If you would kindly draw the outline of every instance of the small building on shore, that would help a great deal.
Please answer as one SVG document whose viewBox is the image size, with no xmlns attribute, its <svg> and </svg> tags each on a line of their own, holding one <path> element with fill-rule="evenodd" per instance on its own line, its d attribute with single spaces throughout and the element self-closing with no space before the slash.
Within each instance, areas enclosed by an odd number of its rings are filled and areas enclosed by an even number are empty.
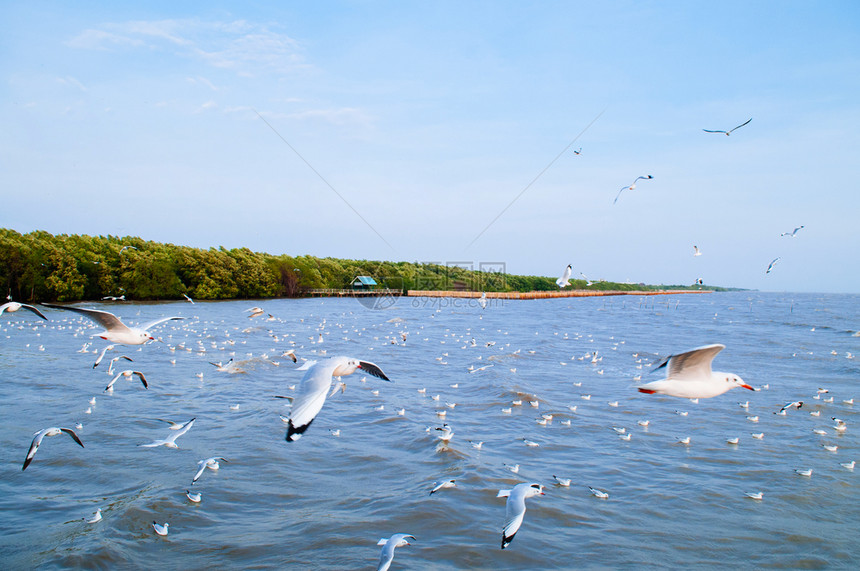
<svg viewBox="0 0 860 571">
<path fill-rule="evenodd" d="M 372 277 L 366 276 L 357 276 L 352 280 L 351 284 L 351 288 L 354 290 L 367 291 L 375 288 L 379 285 Z"/>
</svg>

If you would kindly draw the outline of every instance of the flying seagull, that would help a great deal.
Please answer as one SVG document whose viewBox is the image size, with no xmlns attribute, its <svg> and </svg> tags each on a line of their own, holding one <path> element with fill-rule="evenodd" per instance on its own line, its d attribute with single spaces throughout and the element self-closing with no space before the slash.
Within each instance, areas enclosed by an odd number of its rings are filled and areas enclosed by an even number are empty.
<svg viewBox="0 0 860 571">
<path fill-rule="evenodd" d="M 766 274 L 769 274 L 775 265 L 780 259 L 780 257 L 777 257 L 771 261 L 766 271 Z"/>
<path fill-rule="evenodd" d="M 43 319 L 48 320 L 37 308 L 33 306 L 12 301 L 0 305 L 0 314 L 7 312 L 15 312 L 21 309 L 26 309 L 34 313 Z"/>
<path fill-rule="evenodd" d="M 712 371 L 711 363 L 714 358 L 725 346 L 721 344 L 713 344 L 694 349 L 686 352 L 664 358 L 652 371 L 668 366 L 668 372 L 665 379 L 651 382 L 638 387 L 639 392 L 650 394 L 659 394 L 684 398 L 709 398 L 720 395 L 735 387 L 741 387 L 751 390 L 755 390 L 738 376 L 732 373 Z"/>
<path fill-rule="evenodd" d="M 165 439 L 153 441 L 152 443 L 140 445 L 142 447 L 155 447 L 163 445 L 169 448 L 179 448 L 175 441 L 190 429 L 197 417 L 194 417 Z"/>
<path fill-rule="evenodd" d="M 107 392 L 110 391 L 112 392 L 112 388 L 116 381 L 120 379 L 120 377 L 124 377 L 129 380 L 131 380 L 132 375 L 136 375 L 140 380 L 144 387 L 145 388 L 149 388 L 145 377 L 143 373 L 138 371 L 129 370 L 125 370 L 118 373 L 109 383 L 104 390 Z"/>
<path fill-rule="evenodd" d="M 210 457 L 210 458 L 201 460 L 197 463 L 198 469 L 192 480 L 192 486 L 199 479 L 207 468 L 211 470 L 220 470 L 220 465 L 219 461 L 228 462 L 226 458 L 220 457 Z"/>
<path fill-rule="evenodd" d="M 703 131 L 711 133 L 723 133 L 728 136 L 735 130 L 740 128 L 750 123 L 752 119 L 751 117 L 750 119 L 728 131 L 722 130 L 713 130 L 703 129 Z"/>
<path fill-rule="evenodd" d="M 568 265 L 565 269 L 562 276 L 556 280 L 558 287 L 562 289 L 570 284 L 569 280 L 572 272 L 572 266 Z"/>
<path fill-rule="evenodd" d="M 696 245 L 693 246 L 694 250 L 694 257 L 703 255 L 702 254 L 702 253 Z"/>
<path fill-rule="evenodd" d="M 380 539 L 377 545 L 383 546 L 380 555 L 380 559 L 377 567 L 377 571 L 386 571 L 389 569 L 394 557 L 395 548 L 410 545 L 406 538 L 411 538 L 414 542 L 416 539 L 413 535 L 407 534 L 399 533 L 392 535 L 389 539 L 384 538 Z"/>
<path fill-rule="evenodd" d="M 617 201 L 621 194 L 625 190 L 634 190 L 636 187 L 636 182 L 641 179 L 642 180 L 649 180 L 654 178 L 651 174 L 646 176 L 640 176 L 635 179 L 630 185 L 625 186 L 620 189 L 618 194 L 613 202 L 614 205 Z"/>
<path fill-rule="evenodd" d="M 780 237 L 795 237 L 795 236 L 799 230 L 804 228 L 806 226 L 802 225 L 801 226 L 794 228 L 793 231 L 789 232 L 785 232 L 780 234 Z"/>
<path fill-rule="evenodd" d="M 33 440 L 28 451 L 27 455 L 23 464 L 22 471 L 28 467 L 32 461 L 44 437 L 49 436 L 55 436 L 65 432 L 67 434 L 82 447 L 84 447 L 83 443 L 74 431 L 68 428 L 54 427 L 50 427 L 36 432 Z"/>
<path fill-rule="evenodd" d="M 287 442 L 298 440 L 308 428 L 324 404 L 333 376 L 345 376 L 353 374 L 358 369 L 386 381 L 391 381 L 376 364 L 366 361 L 347 357 L 339 356 L 315 363 L 308 370 L 302 380 L 292 404 L 286 437 Z"/>
<path fill-rule="evenodd" d="M 500 548 L 504 549 L 512 542 L 523 521 L 526 508 L 525 499 L 540 495 L 544 495 L 543 488 L 540 484 L 532 483 L 523 483 L 515 485 L 512 490 L 500 490 L 496 497 L 507 497 L 506 508 L 506 521 L 503 530 L 503 535 Z"/>
<path fill-rule="evenodd" d="M 128 345 L 141 345 L 155 338 L 149 334 L 148 330 L 166 321 L 185 319 L 177 316 L 162 318 L 152 321 L 140 327 L 129 327 L 122 323 L 120 319 L 113 314 L 105 311 L 85 308 L 81 308 L 45 303 L 41 304 L 47 307 L 72 311 L 82 314 L 99 324 L 106 330 L 96 335 L 113 343 Z"/>
</svg>

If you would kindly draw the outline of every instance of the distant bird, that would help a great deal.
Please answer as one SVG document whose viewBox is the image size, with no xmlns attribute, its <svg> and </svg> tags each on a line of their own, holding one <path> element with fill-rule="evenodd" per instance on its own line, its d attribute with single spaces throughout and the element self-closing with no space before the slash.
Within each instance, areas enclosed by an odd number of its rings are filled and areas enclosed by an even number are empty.
<svg viewBox="0 0 860 571">
<path fill-rule="evenodd" d="M 91 518 L 87 519 L 85 517 L 85 522 L 92 524 L 96 523 L 102 520 L 103 518 L 100 507 L 98 508 Z"/>
<path fill-rule="evenodd" d="M 131 380 L 132 375 L 136 375 L 140 380 L 144 387 L 145 388 L 149 388 L 145 377 L 143 373 L 138 371 L 129 370 L 125 370 L 118 373 L 109 383 L 104 390 L 107 391 L 111 391 L 113 386 L 117 380 L 121 377 L 125 377 L 126 379 Z"/>
<path fill-rule="evenodd" d="M 752 119 L 751 117 L 750 119 L 743 123 L 727 131 L 723 130 L 713 130 L 703 129 L 703 131 L 711 133 L 723 133 L 728 136 L 734 131 L 750 123 Z"/>
<path fill-rule="evenodd" d="M 763 499 L 763 492 L 747 492 L 746 491 L 745 496 L 751 499 L 759 501 Z"/>
<path fill-rule="evenodd" d="M 486 292 L 482 292 L 482 294 L 478 301 L 479 304 L 482 309 L 486 309 L 488 303 L 486 295 Z M 405 343 L 405 338 L 404 341 Z"/>
<path fill-rule="evenodd" d="M 693 246 L 694 250 L 694 256 L 701 256 L 702 254 L 702 253 L 696 245 Z"/>
<path fill-rule="evenodd" d="M 48 320 L 37 308 L 33 306 L 12 301 L 9 301 L 0 306 L 0 314 L 3 314 L 5 312 L 10 312 L 10 313 L 19 311 L 21 309 L 26 309 L 34 313 L 43 319 Z"/>
<path fill-rule="evenodd" d="M 709 398 L 720 395 L 735 387 L 741 387 L 751 390 L 755 390 L 736 375 L 732 373 L 711 371 L 711 363 L 714 358 L 725 346 L 721 344 L 713 344 L 694 349 L 680 354 L 668 356 L 655 366 L 652 371 L 668 366 L 668 372 L 665 379 L 651 382 L 638 387 L 639 392 L 650 394 L 654 393 L 685 398 Z"/>
<path fill-rule="evenodd" d="M 792 408 L 799 409 L 804 405 L 803 401 L 794 401 L 786 404 L 777 412 L 774 414 L 779 414 L 785 412 L 787 409 Z"/>
<path fill-rule="evenodd" d="M 640 176 L 635 179 L 634 182 L 629 185 L 623 187 L 619 190 L 618 194 L 613 202 L 614 205 L 617 201 L 621 194 L 625 190 L 634 190 L 636 187 L 636 182 L 641 179 L 642 180 L 649 180 L 654 178 L 651 174 L 646 176 Z"/>
<path fill-rule="evenodd" d="M 596 497 L 600 499 L 607 499 L 610 497 L 608 493 L 595 488 L 589 486 L 589 489 L 592 494 Z"/>
<path fill-rule="evenodd" d="M 244 311 L 252 313 L 247 317 L 249 318 L 253 318 L 261 315 L 265 312 L 262 308 L 258 307 L 254 307 L 246 310 Z"/>
<path fill-rule="evenodd" d="M 83 443 L 74 431 L 68 428 L 54 427 L 46 428 L 35 433 L 35 436 L 29 448 L 27 455 L 23 464 L 22 471 L 28 467 L 32 461 L 44 437 L 49 436 L 55 436 L 64 433 L 68 434 L 72 439 L 82 447 L 84 447 Z"/>
<path fill-rule="evenodd" d="M 142 447 L 155 447 L 163 445 L 169 448 L 179 448 L 175 441 L 192 427 L 196 417 L 184 424 L 171 435 L 164 439 L 153 441 L 152 443 L 140 445 Z"/>
<path fill-rule="evenodd" d="M 555 475 L 551 476 L 555 479 L 559 486 L 568 487 L 571 485 L 571 479 L 567 478 L 561 478 Z"/>
<path fill-rule="evenodd" d="M 434 482 L 434 488 L 430 491 L 429 495 L 431 495 L 439 490 L 447 488 L 456 487 L 455 480 L 451 479 L 452 480 L 445 481 L 438 484 Z"/>
<path fill-rule="evenodd" d="M 180 320 L 186 318 L 176 316 L 163 318 L 152 321 L 140 327 L 129 327 L 122 323 L 120 319 L 111 313 L 99 310 L 43 303 L 47 307 L 77 312 L 91 319 L 101 325 L 106 330 L 96 335 L 113 343 L 128 345 L 141 345 L 155 338 L 149 334 L 148 330 L 164 322 L 171 320 Z"/>
<path fill-rule="evenodd" d="M 211 470 L 220 470 L 220 465 L 219 461 L 228 462 L 224 457 L 211 457 L 206 459 L 201 460 L 197 463 L 198 469 L 192 480 L 192 486 L 199 479 L 207 468 Z"/>
<path fill-rule="evenodd" d="M 593 282 L 587 278 L 587 277 L 584 273 L 580 272 L 581 277 L 586 281 L 586 285 L 587 287 L 593 285 Z"/>
<path fill-rule="evenodd" d="M 168 531 L 169 525 L 166 521 L 163 525 L 159 524 L 155 521 L 153 521 L 152 526 L 157 535 L 164 536 L 168 536 Z"/>
<path fill-rule="evenodd" d="M 411 538 L 414 542 L 416 539 L 413 535 L 407 534 L 400 533 L 392 535 L 390 538 L 384 538 L 380 539 L 377 545 L 382 546 L 379 563 L 378 562 L 377 571 L 386 571 L 389 569 L 394 557 L 395 548 L 410 545 L 406 538 Z"/>
<path fill-rule="evenodd" d="M 196 503 L 200 503 L 202 500 L 202 494 L 200 493 L 194 493 L 189 490 L 186 490 L 186 496 L 189 500 L 190 501 Z"/>
<path fill-rule="evenodd" d="M 556 280 L 558 287 L 562 289 L 570 284 L 569 280 L 572 272 L 572 266 L 568 265 L 565 269 L 561 277 Z"/>
<path fill-rule="evenodd" d="M 435 429 L 442 432 L 442 434 L 438 435 L 438 438 L 447 444 L 453 438 L 454 432 L 446 422 L 442 427 L 438 427 Z"/>
<path fill-rule="evenodd" d="M 386 381 L 391 381 L 377 365 L 367 361 L 346 357 L 332 357 L 326 360 L 318 362 L 311 366 L 303 378 L 293 401 L 287 433 L 285 438 L 287 442 L 297 441 L 301 437 L 313 421 L 324 405 L 327 393 L 332 381 L 333 376 L 349 376 L 359 369 L 371 375 Z"/>
<path fill-rule="evenodd" d="M 777 257 L 771 261 L 767 268 L 766 273 L 767 274 L 769 274 L 777 262 L 782 258 L 778 257 Z"/>
<path fill-rule="evenodd" d="M 297 363 L 297 358 L 295 354 L 295 350 L 294 349 L 290 349 L 283 352 L 282 357 L 287 357 L 291 359 L 294 363 Z"/>
<path fill-rule="evenodd" d="M 126 249 L 130 249 L 137 250 L 139 249 L 133 246 L 127 245 L 123 247 L 122 247 L 118 254 L 122 254 Z"/>
<path fill-rule="evenodd" d="M 804 228 L 806 226 L 802 225 L 801 226 L 794 228 L 794 230 L 790 232 L 785 232 L 780 234 L 780 237 L 795 237 L 795 236 L 799 230 Z"/>
<path fill-rule="evenodd" d="M 184 293 L 182 294 L 185 299 L 192 304 L 194 304 L 194 302 L 191 297 L 190 297 L 186 294 Z"/>
<path fill-rule="evenodd" d="M 501 549 L 505 549 L 513 540 L 523 521 L 526 510 L 525 500 L 539 495 L 544 495 L 543 488 L 540 484 L 532 483 L 522 483 L 516 485 L 512 490 L 500 490 L 496 497 L 507 497 L 506 508 L 506 521 L 503 530 L 503 534 L 501 544 Z"/>
</svg>

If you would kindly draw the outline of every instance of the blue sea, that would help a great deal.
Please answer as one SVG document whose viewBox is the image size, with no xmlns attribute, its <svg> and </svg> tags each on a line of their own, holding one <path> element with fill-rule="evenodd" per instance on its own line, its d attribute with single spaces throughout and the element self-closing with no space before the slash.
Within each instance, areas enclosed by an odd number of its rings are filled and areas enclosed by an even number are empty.
<svg viewBox="0 0 860 571">
<path fill-rule="evenodd" d="M 640 297 L 629 296 L 491 302 L 484 310 L 474 300 L 410 298 L 371 301 L 343 298 L 194 302 L 79 304 L 113 312 L 129 325 L 182 315 L 152 330 L 159 340 L 140 347 L 115 347 L 95 369 L 92 364 L 107 342 L 91 336 L 101 329 L 77 313 L 43 308 L 50 322 L 24 311 L 0 316 L 0 399 L 4 429 L 0 435 L 0 561 L 3 569 L 202 569 L 207 568 L 374 569 L 380 556 L 379 538 L 409 532 L 418 540 L 397 550 L 391 569 L 470 569 L 857 568 L 860 564 L 860 465 L 852 472 L 842 464 L 858 459 L 860 376 L 860 295 L 736 292 Z M 649 367 L 662 357 L 712 343 L 725 344 L 713 368 L 735 373 L 759 391 L 736 390 L 698 402 L 637 392 L 636 383 L 663 378 Z M 284 438 L 289 399 L 303 375 L 301 363 L 341 354 L 377 363 L 393 382 L 358 373 L 344 378 L 346 389 L 331 396 L 302 439 L 288 444 Z M 524 523 L 508 549 L 500 549 L 506 502 L 496 494 L 521 482 L 544 484 L 546 495 L 528 500 Z M 75 427 L 85 447 L 63 434 L 45 439 L 27 471 L 21 469 L 35 431 L 51 426 Z M 169 435 L 167 420 L 182 422 L 197 418 L 175 449 L 138 446 Z M 122 356 L 113 367 L 144 372 L 148 386 L 121 378 L 107 394 L 110 359 Z M 190 485 L 199 460 L 214 456 L 228 459 Z M 437 438 L 444 422 L 455 432 L 447 446 Z M 232 359 L 239 370 L 224 373 L 211 364 Z M 155 535 L 151 522 L 170 523 L 168 537 Z M 429 495 L 434 483 L 450 479 L 457 485 Z M 775 413 L 791 401 L 804 401 L 783 416 Z M 201 503 L 189 502 L 185 491 L 201 492 Z M 573 480 L 569 487 L 557 485 L 552 475 Z M 607 500 L 592 495 L 589 486 L 609 493 Z M 249 319 L 252 306 L 262 307 L 265 314 Z M 838 432 L 833 417 L 843 420 L 848 429 Z M 282 355 L 294 348 L 299 364 Z M 86 523 L 99 508 L 104 519 Z"/>
</svg>

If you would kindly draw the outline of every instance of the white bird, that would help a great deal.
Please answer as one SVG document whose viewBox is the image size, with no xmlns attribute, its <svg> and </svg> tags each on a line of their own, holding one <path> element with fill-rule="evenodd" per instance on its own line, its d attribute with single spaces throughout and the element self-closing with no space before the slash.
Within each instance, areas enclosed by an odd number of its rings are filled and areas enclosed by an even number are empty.
<svg viewBox="0 0 860 571">
<path fill-rule="evenodd" d="M 594 488 L 589 486 L 589 489 L 594 496 L 600 499 L 608 499 L 609 497 L 609 493 Z"/>
<path fill-rule="evenodd" d="M 104 390 L 107 391 L 111 391 L 114 384 L 120 377 L 124 377 L 130 381 L 133 375 L 139 376 L 138 377 L 145 388 L 149 388 L 145 377 L 143 373 L 138 371 L 128 370 L 124 370 L 117 374 L 109 383 Z"/>
<path fill-rule="evenodd" d="M 778 414 L 782 413 L 788 409 L 790 408 L 794 408 L 798 409 L 802 407 L 803 403 L 803 401 L 794 401 L 784 405 L 776 414 Z"/>
<path fill-rule="evenodd" d="M 813 473 L 813 469 L 795 469 L 794 472 L 801 476 L 811 477 L 812 473 Z"/>
<path fill-rule="evenodd" d="M 206 459 L 201 460 L 197 463 L 198 469 L 192 480 L 192 486 L 199 479 L 207 468 L 211 470 L 220 470 L 220 465 L 219 461 L 228 462 L 224 457 L 211 457 Z"/>
<path fill-rule="evenodd" d="M 377 545 L 383 546 L 381 551 L 380 558 L 376 571 L 386 571 L 389 569 L 394 557 L 395 548 L 410 545 L 406 538 L 411 538 L 414 542 L 416 539 L 413 535 L 407 534 L 400 533 L 392 535 L 389 539 L 384 538 L 380 539 Z"/>
<path fill-rule="evenodd" d="M 614 205 L 617 201 L 621 194 L 625 190 L 634 190 L 636 187 L 636 182 L 641 179 L 644 180 L 649 180 L 654 178 L 651 174 L 646 176 L 640 176 L 635 179 L 634 182 L 627 186 L 622 187 L 619 191 L 613 203 Z"/>
<path fill-rule="evenodd" d="M 258 307 L 254 307 L 246 310 L 244 311 L 252 313 L 248 316 L 249 319 L 252 318 L 256 317 L 263 314 L 264 312 L 263 308 Z"/>
<path fill-rule="evenodd" d="M 775 257 L 770 263 L 767 268 L 766 273 L 767 274 L 769 274 L 777 262 L 782 258 L 779 257 Z"/>
<path fill-rule="evenodd" d="M 189 490 L 186 490 L 186 496 L 191 502 L 198 503 L 202 501 L 202 494 L 200 493 L 194 493 Z"/>
<path fill-rule="evenodd" d="M 194 302 L 191 297 L 184 293 L 182 293 L 183 297 L 189 302 L 192 304 L 194 304 Z"/>
<path fill-rule="evenodd" d="M 793 231 L 789 232 L 780 233 L 780 237 L 795 237 L 795 236 L 799 230 L 804 228 L 805 226 L 801 225 L 801 226 L 794 228 Z"/>
<path fill-rule="evenodd" d="M 697 256 L 701 256 L 702 254 L 702 253 L 696 245 L 694 245 L 694 257 Z"/>
<path fill-rule="evenodd" d="M 842 463 L 840 464 L 842 467 L 848 470 L 853 471 L 855 467 L 856 463 L 856 461 L 850 461 L 852 462 Z"/>
<path fill-rule="evenodd" d="M 43 306 L 77 312 L 100 324 L 106 330 L 96 335 L 112 343 L 128 345 L 141 345 L 155 338 L 147 331 L 164 322 L 171 320 L 180 320 L 186 318 L 176 316 L 161 318 L 150 322 L 140 327 L 130 327 L 123 324 L 119 318 L 111 313 L 99 310 L 43 303 Z"/>
<path fill-rule="evenodd" d="M 14 301 L 10 301 L 0 306 L 0 314 L 3 314 L 5 312 L 16 312 L 22 309 L 26 309 L 34 313 L 43 319 L 48 320 L 37 308 L 31 305 L 19 303 Z"/>
<path fill-rule="evenodd" d="M 383 380 L 390 381 L 380 368 L 371 362 L 345 357 L 332 357 L 326 360 L 316 363 L 310 367 L 303 378 L 293 401 L 287 433 L 285 438 L 287 442 L 298 440 L 308 428 L 323 406 L 333 376 L 347 376 L 359 369 Z"/>
<path fill-rule="evenodd" d="M 534 483 L 522 483 L 516 485 L 512 490 L 500 490 L 496 497 L 507 497 L 506 506 L 506 520 L 503 530 L 503 534 L 501 544 L 501 549 L 505 549 L 513 540 L 523 521 L 526 508 L 525 499 L 544 494 L 542 485 Z"/>
<path fill-rule="evenodd" d="M 728 136 L 735 130 L 740 128 L 750 123 L 752 119 L 752 118 L 743 123 L 727 131 L 725 130 L 713 130 L 703 129 L 703 131 L 710 133 L 723 133 Z"/>
<path fill-rule="evenodd" d="M 456 487 L 455 481 L 456 480 L 453 479 L 439 483 L 434 482 L 434 488 L 430 491 L 429 496 L 436 492 L 442 489 Z"/>
<path fill-rule="evenodd" d="M 163 525 L 159 524 L 155 521 L 153 521 L 152 526 L 155 532 L 159 535 L 164 536 L 168 535 L 168 529 L 169 525 L 166 521 Z"/>
<path fill-rule="evenodd" d="M 561 277 L 556 280 L 558 287 L 562 289 L 570 284 L 569 280 L 571 276 L 572 270 L 572 265 L 568 265 L 565 269 Z"/>
<path fill-rule="evenodd" d="M 567 478 L 559 478 L 559 477 L 555 475 L 551 476 L 554 478 L 559 485 L 565 487 L 569 487 L 571 484 L 571 479 Z"/>
<path fill-rule="evenodd" d="M 741 387 L 751 390 L 755 390 L 743 381 L 740 377 L 732 373 L 719 372 L 711 370 L 711 363 L 714 358 L 725 346 L 720 343 L 701 347 L 679 354 L 670 356 L 662 360 L 652 371 L 656 370 L 668 365 L 668 372 L 665 379 L 651 382 L 638 387 L 639 392 L 650 394 L 658 394 L 686 398 L 709 398 L 720 395 L 735 387 Z"/>
<path fill-rule="evenodd" d="M 453 437 L 454 433 L 446 422 L 442 427 L 436 427 L 436 430 L 440 431 L 443 433 L 437 436 L 439 439 L 446 443 L 450 441 Z"/>
<path fill-rule="evenodd" d="M 102 520 L 103 518 L 100 507 L 98 508 L 94 515 L 90 518 L 85 520 L 88 523 L 93 524 L 98 522 Z"/>
<path fill-rule="evenodd" d="M 140 445 L 142 447 L 155 447 L 163 445 L 169 448 L 179 448 L 175 441 L 189 430 L 196 419 L 196 416 L 184 424 L 171 435 L 165 439 L 153 441 L 152 443 Z"/>
<path fill-rule="evenodd" d="M 35 436 L 29 448 L 27 455 L 23 464 L 22 471 L 26 469 L 32 461 L 44 437 L 49 436 L 55 436 L 65 432 L 67 434 L 82 447 L 84 447 L 84 445 L 78 436 L 72 429 L 59 427 L 49 427 L 35 433 Z"/>
<path fill-rule="evenodd" d="M 753 493 L 749 492 L 746 492 L 745 495 L 749 498 L 755 500 L 759 500 L 759 501 L 763 499 L 763 492 L 757 492 Z"/>
</svg>

